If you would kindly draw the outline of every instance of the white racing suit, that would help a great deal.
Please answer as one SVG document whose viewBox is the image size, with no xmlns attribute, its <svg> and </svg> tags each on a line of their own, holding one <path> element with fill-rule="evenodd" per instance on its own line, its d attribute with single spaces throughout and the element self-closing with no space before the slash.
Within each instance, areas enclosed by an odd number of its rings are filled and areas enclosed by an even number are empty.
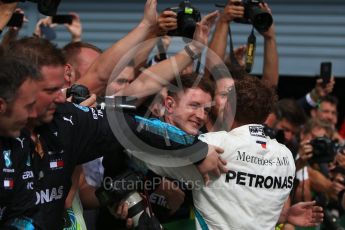
<svg viewBox="0 0 345 230">
<path fill-rule="evenodd" d="M 150 165 L 149 166 L 154 172 L 163 176 L 169 176 L 189 183 L 192 187 L 194 204 L 196 209 L 197 229 L 236 230 L 256 229 L 263 230 L 274 229 L 279 217 L 284 203 L 287 199 L 292 188 L 295 174 L 295 166 L 293 157 L 290 151 L 283 145 L 265 136 L 263 130 L 263 126 L 254 124 L 239 127 L 229 132 L 222 131 L 222 132 L 209 133 L 200 135 L 199 139 L 209 144 L 223 148 L 225 152 L 220 156 L 227 161 L 228 172 L 217 179 L 215 179 L 206 187 L 203 182 L 201 176 L 194 165 L 187 166 L 176 168 L 161 167 Z"/>
</svg>

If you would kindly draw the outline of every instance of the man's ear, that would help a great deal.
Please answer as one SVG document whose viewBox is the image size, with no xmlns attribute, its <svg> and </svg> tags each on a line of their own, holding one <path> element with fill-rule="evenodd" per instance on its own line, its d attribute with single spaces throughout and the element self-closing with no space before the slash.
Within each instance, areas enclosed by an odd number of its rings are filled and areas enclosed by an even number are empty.
<svg viewBox="0 0 345 230">
<path fill-rule="evenodd" d="M 166 109 L 166 110 L 168 113 L 172 113 L 176 104 L 176 102 L 173 97 L 169 96 L 167 96 L 164 101 L 164 105 Z"/>
<path fill-rule="evenodd" d="M 70 87 L 72 84 L 72 77 L 73 67 L 69 64 L 65 64 L 64 68 L 64 72 L 65 86 L 66 86 Z"/>
<path fill-rule="evenodd" d="M 4 114 L 6 112 L 7 108 L 7 102 L 2 98 L 0 98 L 0 114 Z"/>
</svg>

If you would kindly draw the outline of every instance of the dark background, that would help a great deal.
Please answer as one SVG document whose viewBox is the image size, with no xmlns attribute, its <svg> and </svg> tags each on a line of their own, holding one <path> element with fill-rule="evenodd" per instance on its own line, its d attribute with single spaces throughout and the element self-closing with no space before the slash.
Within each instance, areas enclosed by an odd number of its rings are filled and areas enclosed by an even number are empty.
<svg viewBox="0 0 345 230">
<path fill-rule="evenodd" d="M 289 76 L 281 76 L 279 80 L 278 91 L 279 98 L 293 98 L 297 99 L 303 96 L 308 92 L 314 88 L 317 77 Z M 343 86 L 345 85 L 345 78 L 335 78 L 336 83 L 332 94 L 337 97 L 339 101 L 338 110 L 338 127 L 341 123 L 345 117 L 345 91 Z"/>
</svg>

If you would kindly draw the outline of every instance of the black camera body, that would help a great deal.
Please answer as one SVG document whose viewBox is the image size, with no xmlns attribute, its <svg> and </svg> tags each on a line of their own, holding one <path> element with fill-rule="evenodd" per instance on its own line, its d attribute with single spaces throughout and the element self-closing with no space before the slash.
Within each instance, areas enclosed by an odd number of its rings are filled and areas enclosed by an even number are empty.
<svg viewBox="0 0 345 230">
<path fill-rule="evenodd" d="M 54 16 L 56 13 L 61 0 L 27 0 L 28 1 L 32 2 L 37 3 L 38 8 L 39 12 L 45 15 L 50 16 Z M 0 0 L 4 3 L 11 3 L 21 1 L 21 2 L 25 2 L 26 0 Z"/>
<path fill-rule="evenodd" d="M 137 187 L 132 185 L 137 185 L 141 183 L 142 183 L 142 179 L 136 174 L 132 172 L 128 171 L 123 173 L 115 178 L 112 178 L 108 180 L 104 180 L 103 187 L 101 187 L 96 191 L 96 195 L 98 199 L 100 202 L 101 206 L 106 206 L 115 204 L 126 198 L 130 193 L 137 192 Z"/>
<path fill-rule="evenodd" d="M 235 22 L 247 24 L 252 24 L 257 31 L 260 32 L 265 32 L 269 29 L 273 22 L 273 20 L 272 15 L 268 12 L 260 8 L 259 4 L 265 2 L 262 0 L 243 0 L 240 2 L 235 2 L 235 4 L 242 4 L 244 7 L 244 14 L 243 18 L 239 18 L 234 20 Z"/>
<path fill-rule="evenodd" d="M 319 137 L 310 141 L 311 146 L 312 144 L 313 150 L 313 157 L 308 161 L 311 163 L 328 163 L 333 161 L 336 154 L 340 151 L 344 149 L 345 149 L 345 147 L 327 137 Z"/>
<path fill-rule="evenodd" d="M 128 218 L 132 218 L 134 227 L 136 228 L 142 229 L 141 227 L 146 227 L 143 229 L 153 230 L 160 230 L 162 229 L 158 220 L 155 216 L 149 214 L 147 210 L 148 208 L 147 201 L 140 196 L 139 191 L 141 190 L 139 185 L 144 182 L 142 178 L 134 172 L 130 171 L 126 171 L 115 178 L 105 178 L 103 184 L 100 188 L 96 190 L 96 195 L 102 207 L 103 206 L 112 206 L 119 203 L 124 200 L 128 203 Z"/>
<path fill-rule="evenodd" d="M 266 125 L 264 125 L 264 131 L 265 135 L 271 138 L 272 139 L 276 139 L 278 143 L 284 144 L 285 142 L 285 140 L 284 131 L 280 129 L 277 130 L 269 127 Z"/>
<path fill-rule="evenodd" d="M 67 98 L 72 97 L 72 99 L 71 101 L 76 104 L 79 104 L 84 101 L 90 97 L 90 93 L 87 87 L 86 87 L 82 85 L 74 84 L 69 88 L 68 88 L 66 92 L 66 96 Z"/>
<path fill-rule="evenodd" d="M 174 11 L 177 15 L 177 29 L 168 32 L 169 37 L 170 36 L 180 36 L 184 38 L 186 38 L 193 39 L 194 31 L 195 33 L 196 23 L 200 21 L 201 21 L 201 15 L 199 10 L 191 5 L 190 1 L 186 0 L 180 3 L 178 7 L 172 7 L 168 9 Z"/>
</svg>

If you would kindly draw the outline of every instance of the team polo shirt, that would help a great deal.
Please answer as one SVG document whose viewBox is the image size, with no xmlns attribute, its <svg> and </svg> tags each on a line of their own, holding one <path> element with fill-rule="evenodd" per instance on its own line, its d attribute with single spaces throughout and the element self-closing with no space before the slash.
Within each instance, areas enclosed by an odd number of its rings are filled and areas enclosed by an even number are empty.
<svg viewBox="0 0 345 230">
<path fill-rule="evenodd" d="M 197 229 L 235 230 L 240 229 L 274 229 L 279 217 L 284 204 L 287 199 L 292 188 L 295 174 L 295 167 L 294 160 L 290 151 L 283 145 L 265 136 L 262 125 L 253 124 L 239 127 L 229 132 L 222 131 L 222 132 L 209 133 L 200 135 L 199 139 L 209 144 L 223 148 L 225 152 L 221 155 L 227 162 L 228 172 L 213 180 L 208 186 L 204 186 L 201 176 L 193 165 L 177 168 L 157 167 L 150 164 L 150 168 L 156 173 L 163 176 L 170 176 L 181 180 L 191 184 L 193 189 L 193 198 L 196 211 L 197 225 Z"/>
</svg>

